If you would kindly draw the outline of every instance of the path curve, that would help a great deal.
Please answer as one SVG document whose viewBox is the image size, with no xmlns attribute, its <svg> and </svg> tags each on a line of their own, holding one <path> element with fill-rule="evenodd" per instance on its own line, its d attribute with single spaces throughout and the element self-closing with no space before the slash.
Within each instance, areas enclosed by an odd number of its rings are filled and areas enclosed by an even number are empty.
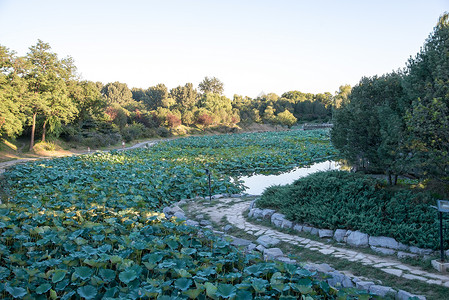
<svg viewBox="0 0 449 300">
<path fill-rule="evenodd" d="M 130 150 L 144 147 L 148 147 L 153 146 L 158 143 L 162 141 L 169 140 L 170 138 L 164 139 L 157 139 L 147 140 L 128 147 L 108 150 L 87 151 L 79 153 L 73 153 L 70 155 L 55 156 L 51 157 L 49 156 L 45 156 L 33 158 L 21 158 L 9 161 L 4 162 L 0 162 L 0 174 L 4 172 L 7 168 L 17 164 L 25 163 L 30 161 L 34 161 L 44 159 L 51 159 L 60 157 L 69 156 L 75 155 L 75 156 L 95 153 L 96 152 L 107 152 L 115 150 L 120 151 Z"/>
<path fill-rule="evenodd" d="M 301 237 L 297 235 L 288 234 L 263 225 L 253 224 L 245 219 L 243 213 L 249 208 L 251 201 L 235 203 L 230 205 L 219 205 L 205 208 L 201 211 L 210 215 L 211 219 L 221 218 L 225 216 L 230 224 L 256 237 L 263 235 L 267 235 L 280 240 L 284 242 L 315 251 L 341 259 L 345 259 L 352 262 L 358 262 L 364 265 L 372 267 L 389 274 L 411 280 L 417 280 L 446 287 L 449 287 L 449 275 L 431 273 L 414 266 L 407 265 L 400 261 L 392 258 L 378 256 L 357 251 L 356 249 L 349 249 L 336 246 L 322 242 Z M 220 202 L 231 203 L 237 199 L 234 198 L 219 199 Z"/>
</svg>

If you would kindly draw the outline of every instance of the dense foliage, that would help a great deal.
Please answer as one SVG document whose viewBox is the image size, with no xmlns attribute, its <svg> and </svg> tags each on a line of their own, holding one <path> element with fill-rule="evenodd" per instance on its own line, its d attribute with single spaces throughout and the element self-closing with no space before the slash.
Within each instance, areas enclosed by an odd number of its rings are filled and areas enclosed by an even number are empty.
<svg viewBox="0 0 449 300">
<path fill-rule="evenodd" d="M 125 83 L 117 82 L 104 83 L 79 80 L 73 60 L 69 57 L 61 59 L 51 49 L 49 44 L 39 40 L 24 57 L 19 57 L 12 51 L 0 44 L 0 137 L 31 136 L 30 151 L 34 147 L 35 135 L 40 134 L 43 142 L 48 137 L 61 137 L 68 141 L 94 148 L 115 144 L 121 140 L 129 141 L 135 139 L 200 132 L 208 128 L 229 132 L 235 130 L 238 123 L 261 122 L 291 127 L 298 121 L 325 121 L 330 118 L 333 97 L 330 93 L 318 94 L 303 93 L 296 91 L 287 92 L 280 97 L 274 94 L 262 94 L 255 99 L 235 95 L 232 100 L 223 95 L 224 85 L 220 80 L 214 77 L 205 77 L 198 87 L 199 91 L 190 83 L 169 89 L 162 83 L 145 89 L 137 88 L 130 89 Z"/>
<path fill-rule="evenodd" d="M 299 180 L 290 185 L 269 187 L 263 194 L 257 206 L 275 208 L 285 214 L 288 219 L 300 223 L 307 223 L 321 228 L 358 230 L 376 236 L 389 236 L 404 244 L 435 249 L 439 248 L 438 221 L 436 211 L 429 206 L 435 204 L 435 200 L 427 193 L 418 193 L 407 190 L 393 191 L 384 187 L 380 181 L 368 176 L 340 171 L 315 173 Z M 449 227 L 449 220 L 445 219 L 445 228 Z M 444 247 L 449 248 L 449 244 L 447 240 Z"/>
<path fill-rule="evenodd" d="M 192 137 L 162 142 L 152 147 L 123 152 L 98 153 L 87 155 L 67 157 L 14 166 L 5 175 L 12 189 L 15 199 L 29 199 L 36 198 L 42 201 L 93 201 L 100 204 L 111 201 L 127 200 L 126 207 L 145 207 L 155 209 L 165 204 L 185 198 L 191 198 L 206 195 L 206 184 L 205 167 L 212 171 L 212 193 L 217 194 L 227 193 L 231 194 L 240 192 L 243 188 L 236 177 L 242 174 L 268 172 L 275 173 L 280 171 L 329 159 L 335 156 L 335 151 L 330 144 L 327 131 L 290 131 L 286 132 L 251 133 L 213 136 Z"/>
<path fill-rule="evenodd" d="M 372 171 L 382 171 L 389 175 L 397 175 L 411 173 L 421 177 L 431 177 L 449 183 L 449 135 L 449 34 L 449 14 L 445 13 L 441 18 L 419 53 L 414 58 L 410 58 L 404 71 L 379 76 L 365 77 L 354 87 L 341 108 L 336 111 L 332 139 L 335 146 L 341 151 L 342 155 L 358 168 L 362 168 Z"/>
<path fill-rule="evenodd" d="M 250 134 L 178 139 L 149 148 L 123 152 L 102 153 L 42 161 L 15 166 L 6 172 L 10 198 L 0 206 L 0 293 L 3 298 L 44 299 L 149 299 L 254 299 L 296 299 L 302 297 L 313 299 L 325 299 L 369 297 L 365 292 L 352 289 L 337 290 L 331 287 L 318 275 L 293 265 L 262 260 L 259 255 L 243 255 L 227 241 L 216 237 L 208 231 L 200 233 L 197 228 L 186 226 L 175 219 L 168 221 L 159 212 L 163 206 L 185 197 L 191 197 L 204 192 L 206 183 L 203 168 L 207 164 L 213 172 L 215 192 L 236 192 L 241 188 L 237 180 L 231 182 L 227 170 L 233 174 L 239 173 L 238 164 L 259 173 L 266 166 L 287 168 L 294 164 L 305 164 L 334 154 L 326 132 L 309 132 L 293 131 L 280 133 Z M 292 160 L 281 161 L 281 155 L 293 156 Z M 261 155 L 270 148 L 277 149 L 269 155 Z"/>
<path fill-rule="evenodd" d="M 243 255 L 226 241 L 219 239 L 208 232 L 200 235 L 196 229 L 176 222 L 164 221 L 161 216 L 147 210 L 119 209 L 115 206 L 118 202 L 107 203 L 106 208 L 95 204 L 44 202 L 34 201 L 0 205 L 0 250 L 3 257 L 0 269 L 0 291 L 5 298 L 42 299 L 140 299 L 154 298 L 163 299 L 224 299 L 228 298 L 251 299 L 256 296 L 268 298 L 277 298 L 284 295 L 293 299 L 306 295 L 319 299 L 348 295 L 343 291 L 337 291 L 309 272 L 296 266 L 264 261 L 258 256 Z M 359 291 L 347 291 L 348 294 L 364 294 Z M 122 205 L 127 205 L 123 199 Z"/>
</svg>

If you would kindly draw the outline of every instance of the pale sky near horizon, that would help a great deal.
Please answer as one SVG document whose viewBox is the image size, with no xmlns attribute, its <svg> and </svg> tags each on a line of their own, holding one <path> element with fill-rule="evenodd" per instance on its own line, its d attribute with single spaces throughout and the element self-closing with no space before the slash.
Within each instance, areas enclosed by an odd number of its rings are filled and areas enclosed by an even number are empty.
<svg viewBox="0 0 449 300">
<path fill-rule="evenodd" d="M 256 97 L 261 91 L 280 94 L 293 90 L 315 93 L 328 92 L 334 93 L 343 84 L 355 85 L 364 76 L 380 75 L 404 67 L 408 58 L 416 55 L 442 14 L 449 9 L 449 0 L 398 0 L 360 1 L 352 0 L 328 1 L 245 1 L 185 0 L 171 1 L 59 0 L 0 0 L 0 43 L 22 56 L 40 39 L 48 43 L 60 58 L 72 56 L 82 79 L 106 83 L 116 81 L 127 83 L 129 87 L 147 88 L 162 82 L 170 89 L 191 81 L 195 87 L 206 76 L 215 76 L 224 83 L 225 95 L 232 98 L 234 94 Z"/>
</svg>

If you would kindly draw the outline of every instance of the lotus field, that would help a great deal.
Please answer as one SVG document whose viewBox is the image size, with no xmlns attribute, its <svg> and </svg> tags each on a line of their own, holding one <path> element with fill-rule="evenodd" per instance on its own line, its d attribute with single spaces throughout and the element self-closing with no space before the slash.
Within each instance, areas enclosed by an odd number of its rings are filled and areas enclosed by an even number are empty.
<svg viewBox="0 0 449 300">
<path fill-rule="evenodd" d="M 8 188 L 8 197 L 0 207 L 0 298 L 7 299 L 205 299 L 296 299 L 301 297 L 323 299 L 342 297 L 361 297 L 361 292 L 350 290 L 335 290 L 315 275 L 295 265 L 264 261 L 256 254 L 245 255 L 224 240 L 207 231 L 201 232 L 174 219 L 166 220 L 159 211 L 165 206 L 180 199 L 206 194 L 205 166 L 212 171 L 213 193 L 237 193 L 243 189 L 236 176 L 244 173 L 276 172 L 330 158 L 335 155 L 325 131 L 309 132 L 291 131 L 289 132 L 184 138 L 160 143 L 154 147 L 121 152 L 101 153 L 41 161 L 12 167 L 5 174 L 4 183 Z"/>
</svg>

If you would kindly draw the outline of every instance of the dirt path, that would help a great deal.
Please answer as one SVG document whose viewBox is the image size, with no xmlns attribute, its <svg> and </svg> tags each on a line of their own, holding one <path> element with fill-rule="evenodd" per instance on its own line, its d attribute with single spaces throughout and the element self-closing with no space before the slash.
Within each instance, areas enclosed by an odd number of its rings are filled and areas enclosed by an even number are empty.
<svg viewBox="0 0 449 300">
<path fill-rule="evenodd" d="M 161 141 L 165 140 L 169 140 L 168 138 L 166 139 L 148 140 L 140 142 L 134 145 L 123 148 L 119 148 L 107 150 L 87 151 L 74 153 L 70 153 L 70 155 L 50 156 L 44 156 L 32 158 L 20 158 L 13 160 L 4 162 L 0 162 L 0 174 L 4 172 L 9 167 L 14 165 L 42 159 L 52 159 L 52 158 L 68 156 L 73 155 L 78 155 L 89 154 L 97 152 L 106 152 L 114 150 L 122 151 L 145 147 L 150 147 L 156 144 Z"/>
</svg>

